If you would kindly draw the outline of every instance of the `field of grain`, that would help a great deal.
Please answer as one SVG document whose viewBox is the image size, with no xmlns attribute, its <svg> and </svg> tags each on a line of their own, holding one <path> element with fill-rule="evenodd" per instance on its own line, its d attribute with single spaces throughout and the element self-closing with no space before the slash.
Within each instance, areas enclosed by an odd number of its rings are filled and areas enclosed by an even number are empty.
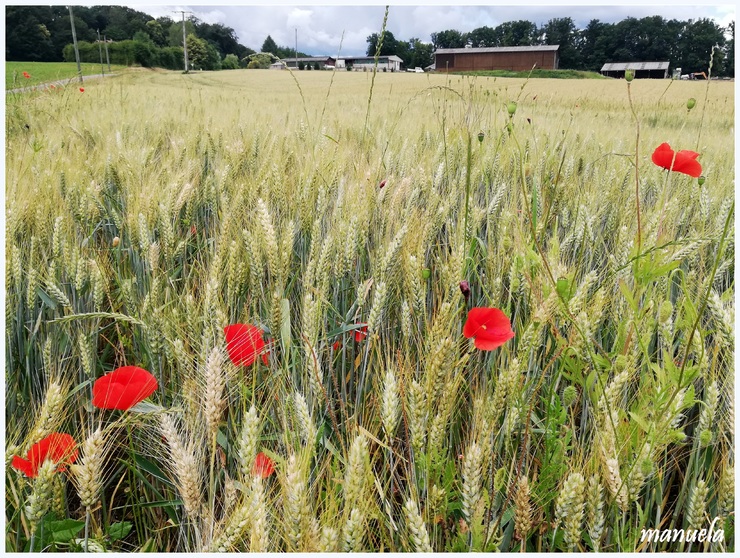
<svg viewBox="0 0 740 558">
<path fill-rule="evenodd" d="M 6 98 L 6 550 L 225 551 L 669 551 L 734 549 L 734 84 L 656 80 L 527 80 L 418 74 L 246 70 L 188 74 L 142 70 L 84 85 Z M 118 385 L 130 402 L 106 409 L 100 389 L 113 370 L 132 365 L 148 371 L 155 384 Z M 651 154 L 663 143 L 699 153 L 702 178 L 654 165 Z M 482 349 L 491 321 L 471 332 L 472 308 L 495 308 L 514 333 Z M 682 529 L 684 541 L 642 540 L 643 529 Z M 697 537 L 712 525 L 714 536 Z"/>
</svg>

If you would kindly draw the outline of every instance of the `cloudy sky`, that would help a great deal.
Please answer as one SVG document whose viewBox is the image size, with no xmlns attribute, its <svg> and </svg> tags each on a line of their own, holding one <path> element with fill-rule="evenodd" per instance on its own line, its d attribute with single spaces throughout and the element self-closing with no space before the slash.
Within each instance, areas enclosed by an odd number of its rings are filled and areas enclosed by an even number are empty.
<svg viewBox="0 0 740 558">
<path fill-rule="evenodd" d="M 313 55 L 336 55 L 340 50 L 343 55 L 363 55 L 367 46 L 366 37 L 380 30 L 384 14 L 384 5 L 331 5 L 289 4 L 276 0 L 270 6 L 228 2 L 205 4 L 202 0 L 198 5 L 175 5 L 159 6 L 126 4 L 131 7 L 157 17 L 166 15 L 175 18 L 181 17 L 174 12 L 181 10 L 191 11 L 200 20 L 210 23 L 221 23 L 234 29 L 241 44 L 259 50 L 268 33 L 280 46 L 294 46 L 296 29 L 298 36 L 298 49 Z M 468 31 L 483 26 L 494 27 L 504 22 L 522 19 L 541 25 L 552 18 L 571 17 L 579 28 L 585 27 L 592 18 L 611 23 L 630 17 L 638 18 L 655 15 L 682 20 L 705 18 L 713 19 L 723 26 L 735 19 L 735 8 L 733 4 L 706 6 L 682 5 L 680 0 L 669 5 L 646 5 L 638 3 L 617 5 L 568 5 L 546 4 L 541 0 L 538 5 L 476 5 L 456 6 L 433 3 L 422 5 L 391 5 L 387 27 L 397 39 L 407 40 L 413 36 L 429 42 L 431 32 L 449 29 Z"/>
</svg>

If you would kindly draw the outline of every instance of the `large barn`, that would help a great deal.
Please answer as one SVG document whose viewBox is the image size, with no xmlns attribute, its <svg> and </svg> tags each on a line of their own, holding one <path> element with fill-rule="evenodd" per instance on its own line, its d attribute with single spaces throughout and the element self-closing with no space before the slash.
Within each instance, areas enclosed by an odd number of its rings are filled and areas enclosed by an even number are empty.
<svg viewBox="0 0 740 558">
<path fill-rule="evenodd" d="M 558 45 L 499 47 L 471 48 L 437 49 L 434 53 L 436 72 L 453 71 L 509 70 L 514 71 L 528 71 L 533 68 L 553 70 L 558 69 L 559 62 Z"/>
</svg>

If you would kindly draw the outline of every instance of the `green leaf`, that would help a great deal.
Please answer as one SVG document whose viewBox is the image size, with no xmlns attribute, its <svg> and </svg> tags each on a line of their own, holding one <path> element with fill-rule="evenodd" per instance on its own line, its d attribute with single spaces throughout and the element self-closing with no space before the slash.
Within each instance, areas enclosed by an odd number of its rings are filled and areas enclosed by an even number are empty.
<svg viewBox="0 0 740 558">
<path fill-rule="evenodd" d="M 62 520 L 45 522 L 45 531 L 47 531 L 49 535 L 49 540 L 58 543 L 66 543 L 72 540 L 84 528 L 85 522 L 69 519 Z"/>
<path fill-rule="evenodd" d="M 168 478 L 155 463 L 152 462 L 139 455 L 135 455 L 135 460 L 136 466 L 148 473 L 154 476 L 159 480 L 163 481 L 168 484 L 172 484 Z"/>
<path fill-rule="evenodd" d="M 650 426 L 646 420 L 640 415 L 634 412 L 630 411 L 629 414 L 634 422 L 646 433 L 650 431 Z"/>
<path fill-rule="evenodd" d="M 37 287 L 37 295 L 41 298 L 42 302 L 50 308 L 50 309 L 55 310 L 57 306 L 56 302 L 47 295 L 43 289 Z M 54 320 L 49 320 L 52 321 Z"/>
<path fill-rule="evenodd" d="M 141 547 L 138 552 L 157 552 L 156 542 L 154 538 L 149 538 Z"/>
<path fill-rule="evenodd" d="M 132 528 L 132 522 L 119 522 L 111 525 L 108 530 L 108 534 L 111 541 L 117 541 L 122 539 L 126 537 L 130 532 Z"/>
</svg>

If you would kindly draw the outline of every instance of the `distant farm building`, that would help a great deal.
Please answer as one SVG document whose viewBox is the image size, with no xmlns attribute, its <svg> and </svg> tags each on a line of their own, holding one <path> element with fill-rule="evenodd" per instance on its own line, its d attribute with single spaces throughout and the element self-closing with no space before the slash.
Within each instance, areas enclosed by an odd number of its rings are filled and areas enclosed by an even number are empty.
<svg viewBox="0 0 740 558">
<path fill-rule="evenodd" d="M 617 78 L 624 78 L 626 70 L 633 70 L 635 78 L 643 78 L 664 79 L 669 77 L 669 61 L 663 61 L 661 62 L 637 62 L 615 63 L 607 63 L 602 66 L 601 73 L 606 76 Z"/>
<path fill-rule="evenodd" d="M 288 68 L 299 68 L 302 62 L 305 68 L 310 65 L 313 69 L 317 63 L 320 70 L 328 67 L 333 68 L 336 63 L 336 59 L 331 57 L 323 56 L 314 56 L 312 57 L 284 58 L 283 61 Z"/>
<path fill-rule="evenodd" d="M 341 57 L 336 59 L 336 68 L 341 69 L 350 68 L 355 71 L 360 71 L 364 69 L 371 70 L 375 67 L 375 58 L 371 56 L 367 57 Z M 387 56 L 379 56 L 377 67 L 379 71 L 400 71 L 403 60 L 394 54 Z"/>
<path fill-rule="evenodd" d="M 438 49 L 434 52 L 434 65 L 437 72 L 451 71 L 472 71 L 495 70 L 528 71 L 533 68 L 553 70 L 558 69 L 559 61 L 558 49 L 560 45 L 544 45 L 536 46 L 468 48 Z"/>
</svg>

